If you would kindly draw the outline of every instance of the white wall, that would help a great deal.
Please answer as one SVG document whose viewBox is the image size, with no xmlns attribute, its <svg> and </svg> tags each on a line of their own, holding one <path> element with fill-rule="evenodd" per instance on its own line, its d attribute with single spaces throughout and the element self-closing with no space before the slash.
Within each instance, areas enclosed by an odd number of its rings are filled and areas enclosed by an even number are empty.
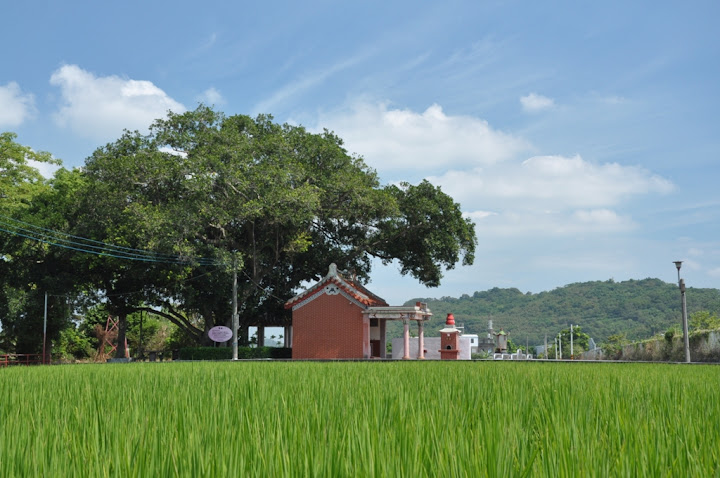
<svg viewBox="0 0 720 478">
<path fill-rule="evenodd" d="M 425 359 L 440 360 L 440 337 L 425 337 L 424 341 Z M 461 336 L 459 339 L 459 360 L 471 360 L 471 351 L 470 338 Z M 392 339 L 392 359 L 402 359 L 404 350 L 403 344 L 404 342 L 402 337 Z M 411 359 L 416 359 L 418 355 L 418 348 L 419 338 L 410 338 L 410 347 L 409 354 Z"/>
</svg>

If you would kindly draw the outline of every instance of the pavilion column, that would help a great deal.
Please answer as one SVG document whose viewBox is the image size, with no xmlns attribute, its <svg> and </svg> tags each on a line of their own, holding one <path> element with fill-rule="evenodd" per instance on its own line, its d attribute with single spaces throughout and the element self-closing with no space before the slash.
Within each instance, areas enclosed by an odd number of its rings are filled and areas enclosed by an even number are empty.
<svg viewBox="0 0 720 478">
<path fill-rule="evenodd" d="M 423 319 L 417 321 L 418 325 L 418 335 L 419 339 L 418 354 L 417 359 L 425 359 L 424 354 L 424 328 Z"/>
<path fill-rule="evenodd" d="M 378 324 L 379 328 L 380 340 L 380 358 L 387 358 L 387 352 L 386 329 L 386 325 L 387 321 L 385 320 L 379 319 Z"/>
<path fill-rule="evenodd" d="M 257 347 L 264 347 L 265 343 L 264 344 L 265 337 L 265 333 L 264 326 L 258 326 L 257 329 Z"/>
<path fill-rule="evenodd" d="M 292 346 L 292 326 L 287 324 L 284 328 L 284 347 L 287 348 L 291 348 Z"/>
<path fill-rule="evenodd" d="M 410 359 L 409 350 L 409 318 L 403 318 L 404 331 L 403 334 L 404 344 L 403 359 Z"/>
</svg>

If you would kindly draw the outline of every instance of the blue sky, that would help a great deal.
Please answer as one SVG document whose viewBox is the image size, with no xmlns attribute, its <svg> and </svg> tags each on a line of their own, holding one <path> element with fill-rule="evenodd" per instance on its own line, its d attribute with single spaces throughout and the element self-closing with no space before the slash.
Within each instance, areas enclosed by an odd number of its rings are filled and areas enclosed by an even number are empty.
<svg viewBox="0 0 720 478">
<path fill-rule="evenodd" d="M 312 130 L 328 128 L 343 137 L 349 151 L 363 156 L 385 183 L 429 179 L 449 193 L 476 222 L 479 242 L 475 265 L 448 271 L 440 289 L 426 289 L 391 266 L 375 268 L 369 288 L 395 305 L 415 297 L 458 296 L 497 286 L 539 292 L 577 281 L 657 277 L 668 282 L 677 281 L 673 260 L 685 260 L 682 273 L 690 287 L 717 287 L 720 277 L 719 106 L 720 40 L 716 25 L 720 10 L 718 1 L 671 2 L 367 1 L 247 2 L 131 2 L 13 2 L 3 7 L 2 56 L 0 63 L 0 130 L 17 132 L 19 142 L 60 157 L 67 167 L 81 166 L 94 149 L 117 138 L 124 128 L 142 130 L 168 110 L 181 111 L 205 102 L 228 114 L 272 113 L 277 121 L 301 124 Z"/>
</svg>

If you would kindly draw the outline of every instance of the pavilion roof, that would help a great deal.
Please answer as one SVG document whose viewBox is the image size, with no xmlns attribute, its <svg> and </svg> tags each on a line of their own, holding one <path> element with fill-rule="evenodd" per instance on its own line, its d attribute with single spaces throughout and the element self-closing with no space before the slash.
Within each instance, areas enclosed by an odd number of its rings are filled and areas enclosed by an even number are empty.
<svg viewBox="0 0 720 478">
<path fill-rule="evenodd" d="M 330 265 L 328 273 L 324 278 L 314 285 L 286 302 L 284 307 L 287 309 L 295 308 L 305 301 L 308 302 L 319 296 L 328 285 L 333 284 L 340 290 L 365 307 L 388 306 L 385 300 L 376 295 L 371 292 L 356 280 L 345 277 L 338 272 L 335 263 Z"/>
</svg>

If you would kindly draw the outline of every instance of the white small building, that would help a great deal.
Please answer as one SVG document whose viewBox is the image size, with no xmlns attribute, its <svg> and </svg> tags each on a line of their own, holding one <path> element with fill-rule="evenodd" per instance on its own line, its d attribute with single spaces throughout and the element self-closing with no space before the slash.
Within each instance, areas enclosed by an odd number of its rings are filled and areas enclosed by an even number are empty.
<svg viewBox="0 0 720 478">
<path fill-rule="evenodd" d="M 441 360 L 440 350 L 441 346 L 441 337 L 424 337 L 424 358 L 431 360 Z M 471 360 L 471 346 L 469 337 L 461 335 L 459 338 L 458 351 L 459 349 L 458 360 Z M 404 350 L 403 343 L 403 338 L 392 338 L 392 359 L 402 359 Z M 414 351 L 418 350 L 419 344 L 419 338 L 412 336 L 409 340 L 409 346 L 410 350 Z M 410 359 L 417 359 L 418 353 L 412 353 Z"/>
<path fill-rule="evenodd" d="M 477 348 L 479 344 L 479 336 L 476 334 L 464 334 L 460 337 L 467 337 L 470 341 L 471 353 L 477 353 Z"/>
</svg>

